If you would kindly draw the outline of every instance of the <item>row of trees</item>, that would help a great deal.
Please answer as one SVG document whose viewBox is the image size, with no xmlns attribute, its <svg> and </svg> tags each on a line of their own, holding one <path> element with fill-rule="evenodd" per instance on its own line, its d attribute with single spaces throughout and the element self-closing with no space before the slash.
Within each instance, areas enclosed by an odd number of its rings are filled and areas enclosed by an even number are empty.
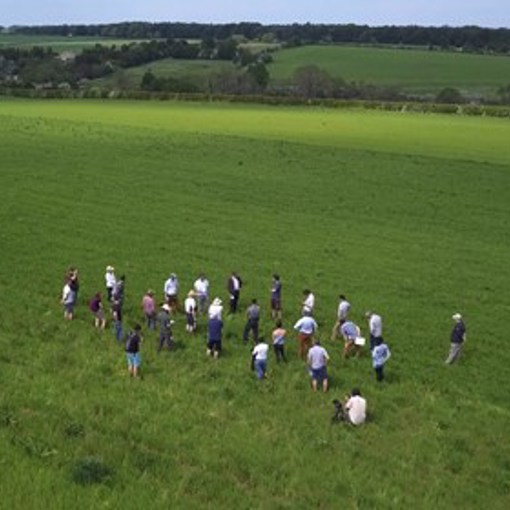
<svg viewBox="0 0 510 510">
<path fill-rule="evenodd" d="M 34 47 L 30 49 L 12 48 L 0 48 L 0 81 L 16 81 L 21 87 L 46 83 L 58 83 L 67 82 L 73 85 L 84 79 L 95 79 L 109 74 L 118 69 L 133 67 L 167 58 L 182 59 L 216 59 L 232 61 L 242 68 L 248 68 L 248 75 L 260 72 L 259 63 L 266 63 L 272 58 L 268 52 L 255 53 L 239 46 L 239 42 L 232 38 L 222 41 L 209 38 L 197 43 L 174 39 L 134 42 L 117 47 L 98 44 L 91 48 L 87 48 L 68 61 L 64 61 L 50 48 Z M 174 79 L 173 85 L 181 87 Z"/>
<path fill-rule="evenodd" d="M 41 35 L 114 37 L 118 38 L 210 39 L 225 40 L 235 36 L 241 36 L 249 40 L 256 39 L 293 45 L 308 43 L 359 43 L 401 45 L 416 45 L 443 48 L 461 48 L 467 51 L 488 51 L 500 53 L 510 53 L 510 28 L 491 29 L 474 26 L 457 27 L 389 26 L 372 27 L 367 25 L 345 24 L 319 24 L 263 25 L 259 23 L 240 23 L 216 24 L 163 22 L 159 23 L 137 22 L 123 22 L 125 23 L 90 25 L 63 25 L 16 27 L 10 27 L 11 31 L 26 34 Z"/>
</svg>

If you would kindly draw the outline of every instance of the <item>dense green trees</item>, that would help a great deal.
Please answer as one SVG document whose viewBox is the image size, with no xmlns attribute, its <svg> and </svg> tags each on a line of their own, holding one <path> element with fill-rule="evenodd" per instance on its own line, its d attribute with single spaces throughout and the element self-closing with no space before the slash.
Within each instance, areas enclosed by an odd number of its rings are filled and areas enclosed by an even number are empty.
<svg viewBox="0 0 510 510">
<path fill-rule="evenodd" d="M 256 39 L 266 39 L 291 45 L 306 43 L 360 43 L 402 45 L 419 45 L 434 48 L 459 48 L 465 51 L 476 51 L 506 53 L 510 52 L 510 29 L 503 28 L 493 29 L 471 26 L 458 27 L 388 26 L 373 27 L 366 25 L 344 24 L 316 24 L 264 25 L 257 23 L 238 23 L 222 24 L 182 23 L 163 22 L 159 23 L 137 22 L 96 25 L 73 25 L 12 27 L 12 31 L 26 34 L 74 36 L 90 36 L 149 39 L 163 38 L 170 39 L 214 39 L 223 41 L 238 36 L 251 40 Z"/>
</svg>

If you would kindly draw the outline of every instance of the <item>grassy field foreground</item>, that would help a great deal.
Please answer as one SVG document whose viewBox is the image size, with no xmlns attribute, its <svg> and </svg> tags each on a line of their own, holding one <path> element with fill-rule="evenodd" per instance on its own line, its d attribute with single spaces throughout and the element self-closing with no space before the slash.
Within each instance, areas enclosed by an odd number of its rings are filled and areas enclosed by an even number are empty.
<svg viewBox="0 0 510 510">
<path fill-rule="evenodd" d="M 508 314 L 510 158 L 507 148 L 510 126 L 502 120 L 218 105 L 0 101 L 1 264 L 0 403 L 0 492 L 5 508 L 141 508 L 326 508 L 373 509 L 424 508 L 507 509 L 510 484 L 510 450 L 507 439 L 510 420 L 509 361 L 504 317 Z M 331 355 L 331 393 L 311 394 L 305 369 L 297 357 L 294 335 L 288 335 L 289 364 L 277 366 L 271 357 L 269 379 L 259 384 L 249 370 L 249 350 L 241 343 L 242 315 L 226 321 L 225 356 L 217 362 L 205 358 L 204 321 L 195 337 L 185 337 L 183 316 L 177 317 L 178 350 L 156 355 L 156 336 L 145 331 L 142 382 L 127 378 L 123 353 L 110 331 L 100 334 L 92 328 L 86 300 L 103 287 L 104 266 L 112 264 L 127 275 L 126 325 L 140 319 L 139 300 L 149 286 L 160 292 L 170 270 L 180 275 L 183 293 L 202 269 L 210 276 L 212 292 L 226 299 L 225 278 L 235 268 L 244 276 L 242 311 L 253 296 L 264 306 L 263 333 L 271 331 L 268 313 L 270 274 L 280 272 L 284 285 L 284 321 L 289 328 L 297 317 L 301 290 L 307 286 L 315 290 L 321 339 Z M 346 293 L 353 305 L 353 318 L 367 331 L 362 315 L 369 307 L 381 312 L 392 353 L 385 384 L 376 384 L 368 357 L 342 362 L 340 343 L 329 341 L 339 291 Z M 355 384 L 360 386 L 369 403 L 371 422 L 358 431 L 330 424 L 332 398 L 341 397 Z M 80 267 L 82 282 L 77 321 L 64 324 L 58 302 L 63 273 L 70 264 Z M 457 366 L 444 367 L 453 311 L 462 311 L 469 326 L 465 357 Z M 90 473 L 103 483 L 86 484 Z"/>
</svg>

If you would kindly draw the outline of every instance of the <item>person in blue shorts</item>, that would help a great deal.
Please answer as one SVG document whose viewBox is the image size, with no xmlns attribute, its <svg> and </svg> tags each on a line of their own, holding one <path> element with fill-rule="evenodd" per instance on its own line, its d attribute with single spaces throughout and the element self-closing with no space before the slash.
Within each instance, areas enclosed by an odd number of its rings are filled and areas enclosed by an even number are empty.
<svg viewBox="0 0 510 510">
<path fill-rule="evenodd" d="M 133 331 L 130 331 L 127 337 L 126 346 L 126 354 L 128 366 L 128 371 L 131 377 L 138 377 L 139 368 L 141 363 L 140 350 L 140 345 L 142 341 L 141 331 L 141 327 L 138 323 L 134 327 Z"/>
<path fill-rule="evenodd" d="M 312 380 L 312 388 L 315 393 L 317 391 L 318 383 L 321 381 L 323 392 L 328 392 L 328 384 L 327 363 L 329 359 L 329 356 L 326 350 L 321 346 L 317 338 L 314 342 L 314 346 L 308 351 L 307 358 Z"/>
</svg>

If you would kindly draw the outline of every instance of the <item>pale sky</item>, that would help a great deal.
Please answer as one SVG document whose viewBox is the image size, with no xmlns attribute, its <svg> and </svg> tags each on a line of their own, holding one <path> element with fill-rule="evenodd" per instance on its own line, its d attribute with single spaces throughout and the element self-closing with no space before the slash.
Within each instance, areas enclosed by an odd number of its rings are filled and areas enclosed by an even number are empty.
<svg viewBox="0 0 510 510">
<path fill-rule="evenodd" d="M 0 25 L 79 24 L 106 23 L 122 21 L 173 21 L 213 23 L 256 21 L 264 24 L 277 23 L 288 24 L 295 23 L 350 23 L 376 25 L 392 24 L 399 25 L 448 25 L 452 26 L 469 25 L 510 28 L 510 0 L 294 0 L 257 0 L 253 1 L 229 0 L 212 1 L 202 0 L 147 0 L 141 1 L 119 0 L 0 0 Z"/>
</svg>

